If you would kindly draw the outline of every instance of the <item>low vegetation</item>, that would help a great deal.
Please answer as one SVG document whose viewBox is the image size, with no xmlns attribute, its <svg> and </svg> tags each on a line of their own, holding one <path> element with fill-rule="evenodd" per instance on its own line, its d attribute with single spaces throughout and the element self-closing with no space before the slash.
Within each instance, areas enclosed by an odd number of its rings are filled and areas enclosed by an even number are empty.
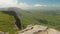
<svg viewBox="0 0 60 34">
<path fill-rule="evenodd" d="M 60 31 L 60 17 L 59 13 L 60 15 L 60 10 L 55 10 L 57 11 L 53 10 L 48 10 L 50 11 L 44 10 L 46 11 L 42 10 L 43 11 L 38 10 L 40 11 L 34 11 L 24 12 L 23 10 L 22 14 L 21 19 L 23 26 L 24 27 L 28 25 L 29 24 L 38 24 L 48 26 L 48 27 L 56 29 Z"/>
<path fill-rule="evenodd" d="M 27 25 L 33 24 L 34 26 L 36 24 L 48 26 L 49 28 L 53 28 L 59 30 L 60 32 L 60 10 L 58 11 L 49 11 L 51 10 L 47 11 L 48 10 L 44 11 L 45 10 L 41 11 L 40 10 L 38 11 L 21 11 L 21 16 L 19 13 L 18 17 L 20 18 L 23 30 Z M 6 14 L 5 14 L 0 11 L 0 31 L 9 32 L 10 34 L 14 34 L 14 32 L 15 32 L 19 29 L 16 29 L 15 22 L 15 20 L 13 16 Z"/>
<path fill-rule="evenodd" d="M 5 14 L 0 11 L 0 31 L 7 32 L 11 34 L 15 34 L 13 33 L 17 30 L 15 26 L 15 22 L 14 17 L 7 14 Z"/>
</svg>

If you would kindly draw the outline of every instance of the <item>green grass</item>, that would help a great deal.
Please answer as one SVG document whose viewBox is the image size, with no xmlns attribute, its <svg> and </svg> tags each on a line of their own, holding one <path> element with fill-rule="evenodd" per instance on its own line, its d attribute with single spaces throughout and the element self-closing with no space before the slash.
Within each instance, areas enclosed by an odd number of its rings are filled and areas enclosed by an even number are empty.
<svg viewBox="0 0 60 34">
<path fill-rule="evenodd" d="M 0 31 L 7 32 L 11 33 L 9 34 L 14 34 L 14 32 L 18 29 L 14 29 L 15 27 L 15 22 L 13 16 L 10 16 L 1 12 L 0 13 Z"/>
<path fill-rule="evenodd" d="M 30 12 L 27 12 L 27 11 L 21 11 L 21 16 L 20 15 L 18 15 L 21 21 L 22 25 L 23 28 L 26 28 L 27 25 L 29 25 L 29 24 L 33 24 L 33 25 L 39 24 L 39 25 L 45 25 L 45 26 L 48 26 L 49 28 L 53 28 L 56 29 L 60 31 L 60 15 L 59 14 L 60 14 L 60 12 L 56 12 L 56 14 L 53 12 L 53 14 L 50 14 L 52 11 L 51 12 L 48 12 L 48 13 L 46 11 L 44 12 L 44 11 L 42 12 L 41 11 L 30 11 Z M 15 20 L 14 20 L 14 17 L 3 13 L 4 13 L 0 12 L 0 31 L 9 32 L 10 34 L 16 34 L 14 32 L 16 32 L 18 29 L 16 29 L 16 27 L 15 27 Z M 45 12 L 46 12 L 46 13 Z M 47 14 L 46 14 L 47 13 Z M 57 14 L 57 15 L 56 15 Z"/>
<path fill-rule="evenodd" d="M 40 25 L 45 25 L 45 26 L 48 26 L 49 28 L 53 28 L 56 29 L 60 31 L 60 15 L 57 15 L 53 12 L 53 14 L 51 14 L 52 13 L 52 11 L 49 11 L 49 13 L 46 14 L 45 15 L 43 10 L 42 14 L 41 11 L 30 11 L 30 12 L 26 12 L 26 11 L 24 11 L 22 12 L 22 16 L 20 17 L 21 19 L 23 27 L 26 27 L 27 25 L 29 25 L 29 24 L 40 24 Z M 57 11 L 56 13 L 59 13 L 60 14 L 60 12 Z M 45 12 L 48 12 L 48 11 L 45 11 Z M 49 14 L 49 13 L 51 13 Z M 51 15 L 50 14 L 51 14 Z"/>
</svg>

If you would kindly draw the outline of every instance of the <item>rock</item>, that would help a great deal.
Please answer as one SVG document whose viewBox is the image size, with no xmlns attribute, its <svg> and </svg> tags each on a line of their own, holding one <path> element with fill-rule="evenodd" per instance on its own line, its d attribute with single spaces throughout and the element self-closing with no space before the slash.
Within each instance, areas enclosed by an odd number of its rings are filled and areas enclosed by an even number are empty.
<svg viewBox="0 0 60 34">
<path fill-rule="evenodd" d="M 0 34 L 5 34 L 5 32 L 0 31 Z"/>
<path fill-rule="evenodd" d="M 38 31 L 41 30 L 46 30 L 47 27 L 42 26 L 38 25 L 33 25 L 35 26 L 30 25 L 28 26 L 27 27 L 27 28 L 21 31 L 20 34 L 33 34 L 33 33 Z"/>
<path fill-rule="evenodd" d="M 54 29 L 49 28 L 48 30 L 48 27 L 40 25 L 36 25 L 32 26 L 33 25 L 28 25 L 26 29 L 23 30 L 18 32 L 18 34 L 60 34 L 60 32 Z"/>
<path fill-rule="evenodd" d="M 5 34 L 9 34 L 7 31 Z"/>
<path fill-rule="evenodd" d="M 54 29 L 51 29 L 51 28 L 47 30 L 48 32 L 48 34 L 60 34 L 60 32 Z"/>
<path fill-rule="evenodd" d="M 22 33 L 29 30 L 33 29 L 33 26 L 31 25 L 29 25 L 25 28 L 27 29 L 22 30 L 21 33 Z"/>
<path fill-rule="evenodd" d="M 7 31 L 7 33 L 0 31 L 0 34 L 9 34 Z"/>
</svg>

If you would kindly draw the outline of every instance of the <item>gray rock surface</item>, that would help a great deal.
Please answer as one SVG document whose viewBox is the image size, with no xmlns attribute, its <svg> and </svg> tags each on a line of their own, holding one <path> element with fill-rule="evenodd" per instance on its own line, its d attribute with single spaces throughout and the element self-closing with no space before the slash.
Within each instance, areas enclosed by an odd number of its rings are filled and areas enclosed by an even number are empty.
<svg viewBox="0 0 60 34">
<path fill-rule="evenodd" d="M 49 28 L 51 29 L 49 29 L 45 26 L 40 25 L 36 25 L 32 26 L 33 25 L 28 25 L 26 29 L 23 30 L 18 32 L 18 34 L 60 34 L 60 32 L 54 29 Z"/>
<path fill-rule="evenodd" d="M 4 32 L 0 31 L 0 34 L 10 34 L 5 32 Z"/>
</svg>

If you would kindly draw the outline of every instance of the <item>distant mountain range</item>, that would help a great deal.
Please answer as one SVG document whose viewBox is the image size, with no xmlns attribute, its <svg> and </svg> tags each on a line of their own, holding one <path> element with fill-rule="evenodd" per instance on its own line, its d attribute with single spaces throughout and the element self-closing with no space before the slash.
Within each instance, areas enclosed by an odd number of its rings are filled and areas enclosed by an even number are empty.
<svg viewBox="0 0 60 34">
<path fill-rule="evenodd" d="M 23 9 L 15 7 L 8 7 L 6 8 L 0 8 L 0 10 L 14 10 L 20 12 L 18 11 L 26 10 L 30 11 L 31 10 L 60 10 L 60 7 L 29 7 L 25 9 Z"/>
</svg>

